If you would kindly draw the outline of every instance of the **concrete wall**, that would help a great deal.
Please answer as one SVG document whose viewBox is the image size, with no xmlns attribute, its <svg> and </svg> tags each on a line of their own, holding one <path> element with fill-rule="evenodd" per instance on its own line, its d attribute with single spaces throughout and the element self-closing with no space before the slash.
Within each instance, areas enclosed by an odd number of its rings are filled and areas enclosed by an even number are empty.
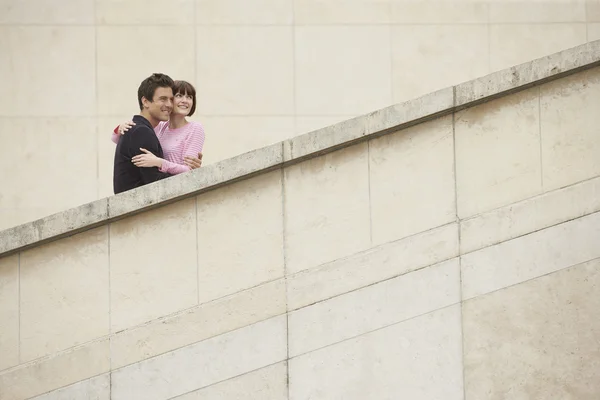
<svg viewBox="0 0 600 400">
<path fill-rule="evenodd" d="M 184 0 L 161 2 L 152 0 L 3 0 L 0 4 L 0 93 L 0 171 L 0 230 L 112 194 L 112 162 L 114 146 L 108 137 L 113 126 L 137 113 L 136 88 L 141 80 L 156 70 L 193 82 L 199 91 L 197 119 L 206 126 L 205 162 L 210 163 L 345 119 L 595 39 L 600 39 L 600 6 L 597 0 L 501 1 L 445 0 L 410 1 L 404 0 Z"/>
<path fill-rule="evenodd" d="M 100 400 L 161 399 L 353 400 L 398 398 L 460 400 L 499 399 L 597 399 L 600 394 L 600 318 L 600 133 L 600 67 L 579 73 L 376 138 L 46 244 L 0 258 L 0 399 L 96 399 Z"/>
</svg>

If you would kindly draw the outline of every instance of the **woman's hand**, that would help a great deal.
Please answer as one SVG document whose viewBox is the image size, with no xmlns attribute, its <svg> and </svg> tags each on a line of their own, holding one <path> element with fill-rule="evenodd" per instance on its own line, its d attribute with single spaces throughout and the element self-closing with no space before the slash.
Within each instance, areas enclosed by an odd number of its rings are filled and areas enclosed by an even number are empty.
<svg viewBox="0 0 600 400">
<path fill-rule="evenodd" d="M 135 155 L 132 159 L 132 161 L 136 167 L 156 167 L 161 168 L 163 160 L 144 148 L 139 149 L 146 154 Z"/>
<path fill-rule="evenodd" d="M 119 125 L 118 130 L 119 134 L 124 135 L 126 131 L 127 131 L 136 124 L 132 121 L 127 121 L 129 122 L 125 122 Z"/>
<path fill-rule="evenodd" d="M 191 170 L 192 169 L 200 168 L 202 164 L 202 157 L 203 157 L 202 153 L 199 153 L 197 158 L 189 156 L 185 156 L 184 159 L 184 164 L 188 166 Z"/>
</svg>

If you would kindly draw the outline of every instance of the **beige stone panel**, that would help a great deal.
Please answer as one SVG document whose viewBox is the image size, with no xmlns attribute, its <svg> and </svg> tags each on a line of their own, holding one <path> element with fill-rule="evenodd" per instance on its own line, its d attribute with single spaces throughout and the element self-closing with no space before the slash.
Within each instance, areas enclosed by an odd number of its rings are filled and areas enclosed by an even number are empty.
<svg viewBox="0 0 600 400">
<path fill-rule="evenodd" d="M 600 0 L 587 0 L 586 5 L 586 9 L 587 21 L 590 22 L 600 22 Z M 589 38 L 589 40 L 594 40 L 590 38 Z"/>
<path fill-rule="evenodd" d="M 205 117 L 198 117 L 198 121 L 204 126 L 206 137 L 203 152 L 203 166 L 220 161 L 285 140 L 294 136 L 294 116 L 279 116 L 207 116 Z"/>
<path fill-rule="evenodd" d="M 449 259 L 458 255 L 458 230 L 456 224 L 452 224 L 417 235 L 370 249 L 351 257 L 341 259 L 317 268 L 301 272 L 287 277 L 288 310 L 292 310 L 302 307 L 388 279 Z"/>
<path fill-rule="evenodd" d="M 197 276 L 195 199 L 188 199 L 144 213 L 110 224 L 110 231 L 111 332 L 115 332 L 197 305 Z"/>
<path fill-rule="evenodd" d="M 354 337 L 460 302 L 460 272 L 459 259 L 455 259 L 395 278 L 300 309 L 290 314 L 288 320 L 290 358 Z"/>
<path fill-rule="evenodd" d="M 484 0 L 391 0 L 392 10 L 392 22 L 399 24 L 442 24 L 446 23 L 451 24 L 459 24 L 480 23 L 484 24 L 488 22 L 488 2 Z"/>
<path fill-rule="evenodd" d="M 272 317 L 286 312 L 285 289 L 285 282 L 281 279 L 220 299 L 163 319 L 156 320 L 136 328 L 122 331 L 111 337 L 111 366 L 115 369 L 207 339 Z"/>
<path fill-rule="evenodd" d="M 600 237 L 600 212 L 558 225 L 515 239 L 462 256 L 462 289 L 463 299 L 468 299 L 514 285 L 584 262 L 600 257 L 600 247 L 597 242 Z"/>
<path fill-rule="evenodd" d="M 463 400 L 462 367 L 461 320 L 460 307 L 457 305 L 440 310 L 295 358 L 289 360 L 290 388 L 290 400 L 327 400 L 336 399 L 353 400 L 376 399 L 432 399 Z"/>
<path fill-rule="evenodd" d="M 542 0 L 498 1 L 497 0 L 489 2 L 490 12 L 490 23 L 549 23 L 572 22 L 585 22 L 586 18 L 586 0 Z"/>
<path fill-rule="evenodd" d="M 85 25 L 93 25 L 94 21 L 94 0 L 62 0 L 59 2 L 52 0 L 3 0 L 0 4 L 0 24 L 12 24 L 16 25 L 25 24 L 33 24 L 56 25 L 64 24 Z"/>
<path fill-rule="evenodd" d="M 171 0 L 167 3 L 159 0 L 95 0 L 96 14 L 96 24 L 101 25 L 164 25 L 168 24 L 179 25 L 189 25 L 194 23 L 194 0 Z M 175 58 L 179 56 L 169 52 L 164 52 L 166 58 Z M 172 37 L 173 42 L 179 41 L 184 39 L 180 37 Z"/>
<path fill-rule="evenodd" d="M 97 338 L 109 333 L 109 288 L 108 227 L 104 226 L 89 231 L 25 251 L 21 254 L 20 265 L 20 324 L 21 362 L 26 362 Z"/>
<path fill-rule="evenodd" d="M 36 397 L 31 400 L 76 400 L 80 399 L 91 400 L 110 400 L 110 374 L 104 374 L 77 383 Z"/>
<path fill-rule="evenodd" d="M 588 36 L 588 41 L 591 41 L 600 40 L 600 23 L 589 23 L 587 24 Z"/>
<path fill-rule="evenodd" d="M 224 399 L 231 400 L 288 400 L 287 385 L 287 364 L 283 362 L 254 371 L 248 373 L 178 397 L 173 400 L 220 400 Z"/>
<path fill-rule="evenodd" d="M 215 25 L 224 24 L 233 25 L 238 24 L 242 25 L 246 24 L 265 25 L 270 24 L 287 25 L 291 25 L 293 21 L 293 11 L 292 0 L 254 0 L 250 2 L 246 0 L 195 0 L 196 16 L 196 23 L 200 25 Z"/>
<path fill-rule="evenodd" d="M 347 116 L 307 116 L 301 115 L 296 117 L 295 124 L 295 131 L 296 135 L 300 135 L 333 125 L 345 120 L 348 120 L 354 117 L 349 115 Z"/>
<path fill-rule="evenodd" d="M 456 219 L 456 203 L 454 169 L 453 116 L 448 116 L 375 139 L 369 143 L 372 235 L 374 245 L 395 240 L 451 222 Z"/>
<path fill-rule="evenodd" d="M 320 115 L 355 115 L 370 112 L 392 104 L 391 85 L 390 26 L 323 26 L 313 27 L 301 26 L 295 28 L 295 80 L 296 110 L 297 114 Z"/>
<path fill-rule="evenodd" d="M 549 23 L 547 24 L 503 24 L 490 26 L 490 53 L 491 71 L 496 71 L 507 68 L 577 46 L 586 42 L 586 23 Z"/>
<path fill-rule="evenodd" d="M 96 173 L 97 165 L 95 130 L 95 121 L 91 118 L 0 118 L 0 143 L 10 144 L 0 147 L 0 163 L 2 190 L 0 198 L 0 229 L 4 229 L 95 200 L 97 194 Z M 41 179 L 40 171 L 52 179 Z"/>
<path fill-rule="evenodd" d="M 197 26 L 196 60 L 196 88 L 199 94 L 197 99 L 198 105 L 197 110 L 206 115 L 294 115 L 293 83 L 294 75 L 293 57 L 293 30 L 291 26 Z"/>
<path fill-rule="evenodd" d="M 7 60 L 0 70 L 6 78 L 3 83 L 3 92 L 13 94 L 0 99 L 1 116 L 20 116 L 30 118 L 34 116 L 89 116 L 94 114 L 96 89 L 95 80 L 95 40 L 93 27 L 25 26 L 15 26 L 1 29 L 0 50 Z"/>
<path fill-rule="evenodd" d="M 10 54 L 11 50 L 11 44 L 9 40 L 9 36 L 10 32 L 14 32 L 14 28 L 9 27 L 5 27 L 0 25 L 0 50 L 5 54 Z M 4 76 L 10 76 L 14 73 L 15 67 L 12 62 L 11 57 L 4 56 L 0 58 L 0 73 Z M 8 82 L 3 82 L 3 88 L 10 89 L 12 90 L 15 87 L 11 81 L 6 81 Z M 7 112 L 3 110 L 3 116 Z"/>
<path fill-rule="evenodd" d="M 600 320 L 597 313 L 600 308 L 600 259 L 580 265 L 484 296 L 465 302 L 463 308 L 466 399 L 537 399 L 596 400 L 600 391 L 600 369 L 598 365 L 600 354 Z"/>
<path fill-rule="evenodd" d="M 285 169 L 284 193 L 286 268 L 286 274 L 294 273 L 359 252 L 370 246 L 370 231 L 367 144 L 363 143 L 316 158 L 304 162 Z"/>
<path fill-rule="evenodd" d="M 534 88 L 458 112 L 455 118 L 456 168 L 458 211 L 459 217 L 464 218 L 534 196 L 542 192 L 540 150 L 539 115 L 539 88 Z"/>
<path fill-rule="evenodd" d="M 155 72 L 165 73 L 173 79 L 187 80 L 198 89 L 194 73 L 195 69 L 194 30 L 193 26 L 98 26 L 97 31 L 97 52 L 98 114 L 102 116 L 110 116 L 139 113 L 139 107 L 137 97 L 137 90 L 142 81 Z M 177 55 L 172 57 L 168 54 Z"/>
<path fill-rule="evenodd" d="M 454 85 L 487 74 L 489 70 L 489 61 L 488 26 L 483 24 L 469 25 L 401 25 L 392 27 L 392 46 L 393 68 L 392 72 L 393 102 L 407 101 L 445 87 Z"/>
<path fill-rule="evenodd" d="M 284 276 L 283 251 L 282 190 L 281 171 L 274 171 L 270 173 L 224 187 L 197 197 L 198 219 L 199 298 L 201 304 Z"/>
<path fill-rule="evenodd" d="M 89 343 L 83 346 L 71 349 L 66 352 L 28 364 L 23 365 L 0 374 L 0 399 L 5 400 L 24 400 L 105 373 L 110 370 L 109 341 L 105 339 L 97 342 Z"/>
<path fill-rule="evenodd" d="M 544 85 L 540 89 L 540 93 L 543 177 L 544 190 L 551 190 L 569 185 L 582 180 L 600 176 L 600 114 L 597 109 L 600 102 L 600 67 Z"/>
<path fill-rule="evenodd" d="M 169 399 L 282 361 L 286 358 L 286 320 L 286 316 L 280 316 L 191 345 L 157 357 L 113 371 L 111 392 L 112 400 L 122 400 L 139 399 L 150 400 Z"/>
<path fill-rule="evenodd" d="M 19 364 L 19 254 L 0 259 L 0 355 L 0 371 L 15 365 Z"/>
<path fill-rule="evenodd" d="M 554 191 L 498 209 L 461 221 L 461 254 L 473 251 L 508 240 L 542 229 L 596 212 L 600 210 L 600 177 L 562 189 Z"/>
<path fill-rule="evenodd" d="M 347 24 L 387 24 L 391 22 L 390 13 L 390 0 L 294 0 L 294 20 L 297 25 L 324 25 Z"/>
</svg>

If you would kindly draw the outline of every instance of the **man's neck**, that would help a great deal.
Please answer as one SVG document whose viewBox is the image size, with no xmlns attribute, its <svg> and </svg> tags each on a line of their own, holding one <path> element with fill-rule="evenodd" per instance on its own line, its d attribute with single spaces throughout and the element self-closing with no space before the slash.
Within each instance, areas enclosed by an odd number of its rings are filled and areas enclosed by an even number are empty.
<svg viewBox="0 0 600 400">
<path fill-rule="evenodd" d="M 140 113 L 140 115 L 148 120 L 154 129 L 157 125 L 158 125 L 160 121 L 152 117 L 146 110 L 142 110 Z"/>
</svg>

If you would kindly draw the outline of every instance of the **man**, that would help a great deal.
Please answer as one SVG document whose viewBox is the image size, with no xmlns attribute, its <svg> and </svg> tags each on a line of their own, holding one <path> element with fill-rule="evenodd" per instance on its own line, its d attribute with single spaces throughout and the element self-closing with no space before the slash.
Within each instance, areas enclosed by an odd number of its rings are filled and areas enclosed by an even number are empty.
<svg viewBox="0 0 600 400">
<path fill-rule="evenodd" d="M 173 80 L 167 75 L 156 73 L 142 81 L 138 89 L 138 101 L 140 108 L 140 114 L 133 117 L 135 124 L 129 131 L 127 135 L 121 137 L 115 150 L 113 184 L 115 194 L 130 190 L 171 176 L 170 174 L 160 172 L 157 167 L 136 167 L 131 160 L 135 155 L 142 154 L 141 148 L 146 149 L 158 157 L 163 158 L 163 151 L 154 130 L 160 121 L 168 121 L 173 107 Z"/>
</svg>

